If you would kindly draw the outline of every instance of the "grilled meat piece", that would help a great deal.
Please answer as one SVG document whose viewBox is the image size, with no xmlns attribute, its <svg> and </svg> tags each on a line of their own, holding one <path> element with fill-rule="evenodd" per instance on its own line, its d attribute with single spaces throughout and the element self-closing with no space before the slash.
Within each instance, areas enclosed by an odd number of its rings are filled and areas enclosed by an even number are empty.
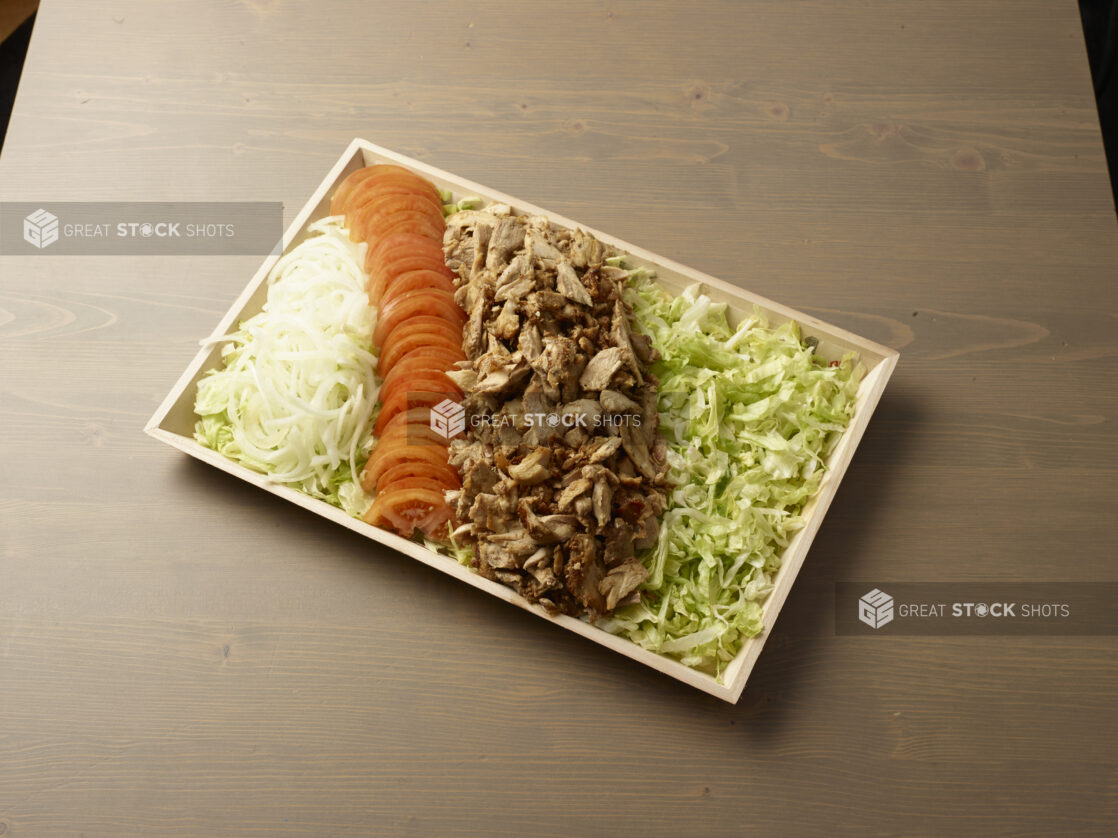
<svg viewBox="0 0 1118 838">
<path fill-rule="evenodd" d="M 530 486 L 541 483 L 551 477 L 551 472 L 548 467 L 550 463 L 551 455 L 550 449 L 541 446 L 536 448 L 519 463 L 508 467 L 507 472 L 517 483 Z"/>
<path fill-rule="evenodd" d="M 587 390 L 599 390 L 607 389 L 613 376 L 625 361 L 621 347 L 611 346 L 599 351 L 587 364 L 579 380 L 580 385 Z"/>
</svg>

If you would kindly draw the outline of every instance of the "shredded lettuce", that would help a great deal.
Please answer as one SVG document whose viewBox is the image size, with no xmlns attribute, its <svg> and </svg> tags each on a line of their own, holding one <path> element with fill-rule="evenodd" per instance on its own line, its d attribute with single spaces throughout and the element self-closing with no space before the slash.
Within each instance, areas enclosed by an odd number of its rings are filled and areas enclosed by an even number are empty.
<svg viewBox="0 0 1118 838">
<path fill-rule="evenodd" d="M 814 341 L 804 341 L 794 321 L 772 328 L 759 311 L 731 329 L 724 304 L 713 302 L 695 286 L 674 298 L 641 272 L 625 291 L 638 329 L 649 336 L 662 358 L 651 367 L 660 381 L 659 404 L 662 431 L 668 443 L 671 490 L 657 545 L 641 558 L 650 571 L 639 604 L 620 608 L 599 626 L 628 637 L 641 646 L 679 658 L 686 665 L 719 675 L 744 641 L 762 631 L 763 606 L 789 540 L 803 526 L 802 507 L 818 489 L 825 470 L 824 459 L 853 414 L 858 383 L 865 372 L 851 353 L 833 366 L 814 353 Z"/>
<path fill-rule="evenodd" d="M 454 559 L 457 563 L 467 567 L 471 567 L 475 553 L 474 545 L 454 540 L 453 534 L 447 542 L 437 541 L 423 534 L 422 539 L 425 546 L 432 551 Z"/>
<path fill-rule="evenodd" d="M 359 517 L 372 501 L 356 479 L 373 443 L 369 431 L 379 390 L 371 344 L 376 311 L 368 303 L 362 266 L 364 246 L 350 242 L 341 215 L 322 219 L 308 228 L 312 235 L 277 262 L 268 278 L 267 300 L 259 314 L 241 323 L 234 333 L 220 337 L 224 366 L 208 373 L 197 385 L 195 439 L 233 460 L 268 475 L 270 479 L 331 503 Z"/>
<path fill-rule="evenodd" d="M 476 196 L 466 196 L 456 202 L 452 193 L 447 190 L 439 190 L 440 196 L 442 200 L 442 208 L 444 217 L 448 217 L 458 212 L 469 210 L 478 209 L 484 205 L 484 200 Z"/>
</svg>

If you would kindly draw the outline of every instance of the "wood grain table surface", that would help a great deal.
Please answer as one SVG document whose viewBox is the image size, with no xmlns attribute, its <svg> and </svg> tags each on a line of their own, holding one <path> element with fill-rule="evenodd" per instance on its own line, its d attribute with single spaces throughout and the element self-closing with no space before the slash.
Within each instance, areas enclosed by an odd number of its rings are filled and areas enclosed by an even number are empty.
<svg viewBox="0 0 1118 838">
<path fill-rule="evenodd" d="M 542 3 L 44 0 L 0 164 L 3 200 L 282 200 L 289 220 L 356 135 L 564 214 L 901 350 L 901 362 L 739 705 L 727 705 L 571 635 L 154 443 L 140 429 L 257 266 L 261 257 L 3 256 L 0 269 L 0 836 L 31 836 L 971 836 L 1112 835 L 1118 814 L 1118 642 L 1112 637 L 835 637 L 833 592 L 836 581 L 1047 580 L 1115 583 L 1118 234 L 1077 10 L 1071 0 Z"/>
</svg>

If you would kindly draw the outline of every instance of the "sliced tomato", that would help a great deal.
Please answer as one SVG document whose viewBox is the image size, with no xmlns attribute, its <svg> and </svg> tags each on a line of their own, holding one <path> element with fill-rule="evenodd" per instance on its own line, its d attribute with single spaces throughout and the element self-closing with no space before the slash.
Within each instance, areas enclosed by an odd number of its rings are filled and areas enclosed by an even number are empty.
<svg viewBox="0 0 1118 838">
<path fill-rule="evenodd" d="M 380 478 L 379 484 L 387 488 L 400 479 L 415 478 L 422 478 L 437 481 L 446 489 L 456 489 L 461 487 L 461 480 L 454 468 L 447 463 L 437 465 L 427 462 L 420 462 L 411 461 L 398 464 L 384 471 Z"/>
<path fill-rule="evenodd" d="M 442 334 L 434 335 L 430 333 L 417 332 L 399 336 L 393 341 L 391 336 L 392 343 L 390 347 L 383 349 L 378 359 L 377 372 L 382 376 L 386 377 L 391 371 L 396 362 L 405 355 L 412 351 L 419 349 L 442 349 L 452 351 L 461 351 L 461 339 L 453 340 Z"/>
<path fill-rule="evenodd" d="M 460 390 L 451 383 L 434 378 L 435 374 L 429 374 L 429 377 L 397 388 L 390 397 L 382 402 L 377 421 L 373 431 L 378 437 L 382 435 L 389 422 L 399 413 L 418 408 L 432 408 L 447 400 L 460 403 L 463 397 Z M 420 432 L 414 435 L 418 441 L 422 441 L 430 435 Z M 422 426 L 430 429 L 429 424 Z M 400 427 L 410 427 L 406 425 Z M 440 439 L 445 442 L 445 438 Z"/>
<path fill-rule="evenodd" d="M 390 349 L 395 339 L 416 332 L 426 332 L 447 337 L 460 343 L 462 335 L 462 327 L 460 323 L 440 314 L 423 314 L 414 314 L 414 315 L 396 324 L 385 336 L 381 344 L 382 351 Z"/>
<path fill-rule="evenodd" d="M 394 298 L 405 293 L 423 288 L 434 288 L 454 294 L 456 290 L 451 280 L 447 278 L 445 274 L 434 271 L 418 270 L 396 275 L 389 280 L 382 295 L 381 302 L 382 309 L 390 304 Z"/>
<path fill-rule="evenodd" d="M 353 225 L 357 233 L 357 240 L 366 241 L 371 249 L 384 237 L 395 232 L 412 232 L 442 243 L 446 225 L 439 221 L 435 221 L 430 214 L 421 211 L 411 210 L 398 211 L 387 214 L 369 211 L 367 207 L 358 211 L 354 217 Z"/>
<path fill-rule="evenodd" d="M 417 361 L 421 359 L 429 360 L 436 359 L 441 362 L 440 369 L 450 370 L 455 368 L 454 366 L 457 362 L 465 360 L 465 356 L 460 347 L 449 348 L 442 345 L 434 345 L 430 346 L 420 345 L 408 350 L 397 358 L 397 364 L 409 359 Z M 386 373 L 382 381 L 387 378 L 390 373 Z"/>
<path fill-rule="evenodd" d="M 442 218 L 442 205 L 437 193 L 421 184 L 404 182 L 386 183 L 368 177 L 356 185 L 344 204 L 344 211 L 348 219 L 355 217 L 363 208 L 376 206 L 393 208 L 393 212 L 408 209 L 420 211 L 431 215 L 433 220 Z"/>
<path fill-rule="evenodd" d="M 369 166 L 357 170 L 346 177 L 335 192 L 331 202 L 330 211 L 331 216 L 341 214 L 348 198 L 358 184 L 367 179 L 374 174 L 376 166 Z"/>
<path fill-rule="evenodd" d="M 399 183 L 410 184 L 424 188 L 428 191 L 437 199 L 442 200 L 437 188 L 428 180 L 414 171 L 401 166 L 381 163 L 374 166 L 370 177 L 374 182 L 383 186 Z"/>
<path fill-rule="evenodd" d="M 406 537 L 411 537 L 417 529 L 432 537 L 444 537 L 448 534 L 447 525 L 453 513 L 442 492 L 430 488 L 415 487 L 396 489 L 378 496 L 364 517 L 366 521 L 381 528 L 390 528 Z"/>
<path fill-rule="evenodd" d="M 384 431 L 385 435 L 395 427 L 402 424 L 411 424 L 428 425 L 430 416 L 428 408 L 422 408 L 416 407 L 397 414 L 389 422 Z"/>
<path fill-rule="evenodd" d="M 462 392 L 442 374 L 441 380 L 431 373 L 429 376 L 414 382 L 402 382 L 395 392 L 383 400 L 373 434 L 380 436 L 390 421 L 396 414 L 418 407 L 432 407 L 448 399 L 457 402 L 462 401 Z M 422 440 L 426 435 L 419 433 L 417 437 Z M 400 426 L 406 428 L 411 426 Z"/>
<path fill-rule="evenodd" d="M 429 393 L 447 394 L 450 398 L 461 400 L 461 390 L 447 375 L 445 370 L 422 370 L 414 372 L 407 376 L 397 376 L 388 387 L 383 387 L 380 392 L 380 400 L 386 409 L 391 404 L 401 402 L 404 410 L 426 406 L 428 400 L 418 401 L 410 405 L 406 397 L 410 394 L 417 397 Z M 382 430 L 392 416 L 382 419 L 378 414 L 378 424 Z M 425 418 L 423 424 L 429 424 Z M 381 415 L 386 412 L 382 408 Z M 397 398 L 402 395 L 403 399 Z"/>
<path fill-rule="evenodd" d="M 434 235 L 435 231 L 444 230 L 441 210 L 435 209 L 423 199 L 414 195 L 391 194 L 382 195 L 359 207 L 351 207 L 345 214 L 346 226 L 352 229 L 357 228 L 369 234 L 375 234 L 383 228 L 398 223 L 407 214 L 414 225 L 416 220 L 414 216 L 419 215 L 425 228 L 433 231 L 427 234 L 434 240 L 438 240 L 441 235 Z"/>
<path fill-rule="evenodd" d="M 422 177 L 410 169 L 404 166 L 396 164 L 383 162 L 375 164 L 379 173 L 385 174 L 394 172 L 407 174 L 416 177 Z"/>
<path fill-rule="evenodd" d="M 448 375 L 451 370 L 455 369 L 454 364 L 461 359 L 453 359 L 450 353 L 441 353 L 436 349 L 427 351 L 420 349 L 403 356 L 392 368 L 390 372 L 382 381 L 380 396 L 382 400 L 394 392 L 400 381 L 406 382 L 425 376 L 439 374 Z"/>
<path fill-rule="evenodd" d="M 441 208 L 436 206 L 421 196 L 411 193 L 389 192 L 375 195 L 359 206 L 352 206 L 346 211 L 347 224 L 360 224 L 362 228 L 374 233 L 405 214 L 416 215 L 422 218 L 423 222 L 441 233 L 446 228 Z"/>
<path fill-rule="evenodd" d="M 429 343 L 433 347 L 461 348 L 462 334 L 460 325 L 443 317 L 425 315 L 413 317 L 397 326 L 385 337 L 380 349 L 377 372 L 384 378 L 391 372 L 392 365 L 407 351 Z M 405 350 L 396 349 L 397 345 L 415 335 L 426 338 L 418 343 L 408 343 Z"/>
<path fill-rule="evenodd" d="M 390 234 L 379 240 L 375 246 L 371 246 L 367 253 L 367 260 L 371 265 L 390 263 L 400 256 L 408 254 L 427 254 L 440 258 L 444 255 L 440 241 L 412 232 L 403 231 Z"/>
<path fill-rule="evenodd" d="M 409 270 L 424 269 L 433 269 L 450 279 L 454 278 L 445 269 L 445 259 L 441 245 L 434 240 L 412 233 L 395 233 L 379 242 L 376 248 L 367 250 L 365 262 L 367 272 L 376 278 L 382 289 L 386 289 L 391 278 Z M 399 269 L 397 265 L 409 261 L 422 263 L 416 267 Z"/>
<path fill-rule="evenodd" d="M 367 179 L 357 185 L 348 200 L 347 210 L 355 210 L 372 200 L 375 200 L 387 195 L 412 195 L 421 198 L 442 211 L 442 200 L 440 194 L 430 183 L 418 178 L 410 178 L 402 175 Z"/>
<path fill-rule="evenodd" d="M 404 477 L 391 482 L 385 481 L 382 477 L 381 484 L 382 487 L 380 491 L 383 493 L 389 493 L 403 489 L 414 488 L 424 488 L 443 493 L 447 491 L 447 487 L 437 480 L 418 477 Z"/>
<path fill-rule="evenodd" d="M 420 270 L 432 270 L 442 274 L 452 281 L 456 277 L 446 265 L 441 252 L 437 257 L 430 253 L 409 254 L 401 256 L 390 263 L 372 264 L 367 257 L 365 268 L 369 276 L 369 294 L 372 305 L 379 305 L 385 289 L 395 277 L 411 271 Z"/>
<path fill-rule="evenodd" d="M 396 248 L 401 253 L 415 249 L 433 252 L 437 250 L 442 253 L 441 241 L 436 241 L 430 237 L 406 230 L 402 230 L 385 235 L 377 242 L 376 246 L 370 249 L 370 253 L 375 259 L 384 260 L 390 260 Z"/>
<path fill-rule="evenodd" d="M 382 474 L 392 467 L 407 463 L 428 463 L 436 466 L 447 464 L 447 451 L 446 447 L 427 444 L 418 444 L 412 445 L 397 441 L 387 445 L 375 445 L 363 469 L 361 481 L 363 488 L 367 491 L 375 491 Z"/>
<path fill-rule="evenodd" d="M 377 436 L 376 445 L 398 443 L 402 440 L 408 444 L 423 445 L 437 445 L 445 448 L 447 444 L 447 438 L 432 428 L 429 419 L 429 408 L 412 408 L 396 412 L 379 431 L 373 431 Z M 413 422 L 403 421 L 394 421 L 401 415 L 420 412 L 428 414 L 422 421 Z"/>
<path fill-rule="evenodd" d="M 395 383 L 401 379 L 408 380 L 412 377 L 431 372 L 437 372 L 446 373 L 455 368 L 453 364 L 465 358 L 455 357 L 453 353 L 433 351 L 425 353 L 417 351 L 407 354 L 396 363 L 389 374 L 384 377 L 381 384 L 381 393 L 387 393 L 395 387 Z"/>
<path fill-rule="evenodd" d="M 418 367 L 424 366 L 433 361 L 439 364 L 439 369 L 448 370 L 454 369 L 457 362 L 465 360 L 465 356 L 460 347 L 450 347 L 443 344 L 428 345 L 423 343 L 409 348 L 399 355 L 390 369 L 382 378 L 382 384 L 397 366 L 406 360 L 410 360 Z"/>
<path fill-rule="evenodd" d="M 381 430 L 376 433 L 374 451 L 379 447 L 390 449 L 403 445 L 407 446 L 439 449 L 444 462 L 448 460 L 448 451 L 449 441 L 431 426 L 430 418 L 432 414 L 429 405 L 418 407 L 414 406 L 395 414 Z"/>
<path fill-rule="evenodd" d="M 423 177 L 403 167 L 387 164 L 377 164 L 370 167 L 371 171 L 354 184 L 353 188 L 346 197 L 346 202 L 339 205 L 344 207 L 349 206 L 359 193 L 369 193 L 404 186 L 429 195 L 432 199 L 441 201 L 441 197 L 436 187 Z"/>
<path fill-rule="evenodd" d="M 420 316 L 440 317 L 456 325 L 460 336 L 467 319 L 465 313 L 454 300 L 454 294 L 440 289 L 426 288 L 405 293 L 382 305 L 379 310 L 377 323 L 373 336 L 373 346 L 381 346 L 388 335 L 400 325 Z"/>
</svg>

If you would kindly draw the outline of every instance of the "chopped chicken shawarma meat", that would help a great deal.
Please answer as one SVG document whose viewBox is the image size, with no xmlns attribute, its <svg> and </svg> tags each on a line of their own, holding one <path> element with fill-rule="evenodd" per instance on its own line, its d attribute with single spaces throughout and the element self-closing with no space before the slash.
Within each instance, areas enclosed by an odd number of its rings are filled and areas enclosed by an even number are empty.
<svg viewBox="0 0 1118 838">
<path fill-rule="evenodd" d="M 637 560 L 631 560 L 610 570 L 606 576 L 599 584 L 599 590 L 606 598 L 606 611 L 612 610 L 649 577 L 649 570 Z"/>
<path fill-rule="evenodd" d="M 490 331 L 495 337 L 507 340 L 517 335 L 520 328 L 520 321 L 515 300 L 509 299 L 505 303 L 498 317 L 491 322 Z"/>
<path fill-rule="evenodd" d="M 569 262 L 564 260 L 559 262 L 557 270 L 557 290 L 572 301 L 589 307 L 593 302 L 586 288 L 579 279 L 573 267 Z"/>
<path fill-rule="evenodd" d="M 608 389 L 603 389 L 600 394 L 600 400 L 602 408 L 607 412 L 611 414 L 620 414 L 639 415 L 640 411 L 640 405 L 620 392 Z"/>
<path fill-rule="evenodd" d="M 600 550 L 595 539 L 587 534 L 579 534 L 572 537 L 567 544 L 568 556 L 564 572 L 568 591 L 585 609 L 592 619 L 606 611 L 606 600 L 600 590 L 600 586 L 606 574 L 600 555 Z"/>
<path fill-rule="evenodd" d="M 509 216 L 501 219 L 490 237 L 486 261 L 486 268 L 492 271 L 500 270 L 507 264 L 509 255 L 523 245 L 525 234 L 525 226 L 520 217 Z"/>
<path fill-rule="evenodd" d="M 538 516 L 527 507 L 524 512 L 524 523 L 527 530 L 538 545 L 550 545 L 566 541 L 574 535 L 579 524 L 578 520 L 574 515 L 557 514 Z"/>
<path fill-rule="evenodd" d="M 611 346 L 600 351 L 589 361 L 579 380 L 580 385 L 587 390 L 602 390 L 608 388 L 614 374 L 621 366 L 624 360 L 620 347 Z"/>
<path fill-rule="evenodd" d="M 510 477 L 518 483 L 531 486 L 547 480 L 551 473 L 548 468 L 551 456 L 550 449 L 540 446 L 535 449 L 519 463 L 508 467 L 507 471 Z"/>
<path fill-rule="evenodd" d="M 477 543 L 473 561 L 480 574 L 503 583 L 550 609 L 594 619 L 636 599 L 648 572 L 635 556 L 656 539 L 667 486 L 666 446 L 657 432 L 656 379 L 647 368 L 656 357 L 646 336 L 632 332 L 630 310 L 622 294 L 628 272 L 605 263 L 612 251 L 583 230 L 557 230 L 545 218 L 513 215 L 507 206 L 457 213 L 448 218 L 443 250 L 457 278 L 455 298 L 468 313 L 462 344 L 468 360 L 449 374 L 462 390 L 469 421 L 464 439 L 451 441 L 451 462 L 463 475 L 462 488 L 453 493 L 464 537 Z"/>
</svg>

